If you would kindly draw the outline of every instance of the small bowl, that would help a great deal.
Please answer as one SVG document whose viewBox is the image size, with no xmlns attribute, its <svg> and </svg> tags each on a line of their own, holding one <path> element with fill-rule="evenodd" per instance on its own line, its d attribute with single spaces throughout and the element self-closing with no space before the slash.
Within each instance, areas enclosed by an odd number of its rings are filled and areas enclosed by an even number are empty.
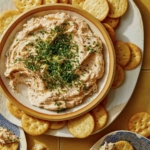
<svg viewBox="0 0 150 150">
<path fill-rule="evenodd" d="M 57 121 L 63 120 L 67 120 L 81 115 L 89 111 L 102 101 L 102 100 L 106 95 L 109 91 L 114 77 L 115 63 L 115 55 L 113 45 L 109 36 L 107 32 L 101 23 L 91 15 L 85 11 L 76 7 L 69 5 L 60 4 L 56 4 L 54 5 L 46 5 L 38 7 L 37 7 L 22 14 L 9 26 L 2 36 L 1 40 L 0 53 L 0 84 L 2 88 L 2 90 L 6 97 L 18 107 L 28 114 L 41 119 Z M 103 78 L 98 82 L 99 89 L 98 93 L 97 93 L 92 96 L 85 98 L 82 104 L 70 109 L 60 113 L 55 112 L 39 108 L 31 105 L 29 101 L 26 97 L 27 93 L 27 90 L 22 87 L 18 87 L 23 90 L 22 91 L 20 96 L 17 96 L 17 94 L 13 93 L 9 86 L 9 79 L 8 79 L 4 76 L 5 68 L 6 57 L 5 56 L 6 52 L 10 45 L 16 33 L 22 29 L 22 25 L 29 19 L 33 17 L 42 16 L 46 15 L 46 14 L 58 12 L 64 12 L 68 13 L 73 16 L 77 16 L 82 19 L 86 21 L 92 30 L 101 38 L 104 48 L 103 53 L 104 51 L 105 71 Z"/>
<path fill-rule="evenodd" d="M 119 130 L 119 131 L 112 132 L 108 134 L 103 137 L 92 146 L 90 150 L 98 150 L 100 146 L 102 146 L 105 142 L 109 143 L 111 143 L 109 142 L 114 143 L 118 141 L 124 140 L 129 142 L 134 148 L 134 150 L 150 150 L 150 140 L 140 135 L 133 132 L 123 130 Z"/>
<path fill-rule="evenodd" d="M 27 150 L 27 145 L 25 135 L 23 129 L 13 124 L 8 120 L 0 113 L 0 127 L 6 128 L 7 129 L 13 133 L 18 137 L 20 141 L 19 146 L 19 150 Z"/>
</svg>

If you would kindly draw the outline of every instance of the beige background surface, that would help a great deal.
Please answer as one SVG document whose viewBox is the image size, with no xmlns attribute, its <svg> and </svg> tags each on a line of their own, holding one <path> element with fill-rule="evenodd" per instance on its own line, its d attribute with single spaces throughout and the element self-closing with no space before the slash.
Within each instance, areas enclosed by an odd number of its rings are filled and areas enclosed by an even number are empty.
<svg viewBox="0 0 150 150">
<path fill-rule="evenodd" d="M 105 129 L 102 131 L 89 137 L 84 139 L 68 138 L 61 138 L 48 135 L 35 136 L 31 136 L 27 134 L 26 135 L 27 142 L 28 146 L 28 150 L 32 150 L 31 149 L 35 143 L 41 143 L 51 150 L 89 150 L 95 142 L 99 140 L 101 137 L 110 132 L 117 130 L 128 130 L 128 122 L 131 116 L 136 113 L 141 111 L 145 111 L 150 113 L 150 18 L 150 0 L 134 0 L 134 1 L 137 5 L 139 8 L 142 15 L 144 26 L 144 33 L 145 31 L 144 40 L 145 38 L 144 45 L 144 52 L 142 68 L 137 84 L 132 96 L 127 105 L 125 108 L 114 122 Z"/>
</svg>

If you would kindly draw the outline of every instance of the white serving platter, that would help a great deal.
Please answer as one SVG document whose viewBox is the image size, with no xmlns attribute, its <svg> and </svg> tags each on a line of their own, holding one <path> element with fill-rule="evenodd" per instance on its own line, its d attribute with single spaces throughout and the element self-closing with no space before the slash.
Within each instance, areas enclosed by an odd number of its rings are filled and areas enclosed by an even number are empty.
<svg viewBox="0 0 150 150">
<path fill-rule="evenodd" d="M 125 80 L 123 84 L 118 89 L 114 89 L 110 90 L 107 96 L 107 100 L 106 109 L 108 112 L 109 118 L 107 123 L 104 128 L 96 132 L 96 133 L 101 131 L 108 126 L 114 121 L 124 108 L 128 102 L 135 88 L 140 72 L 142 64 L 142 61 L 141 63 L 136 69 L 129 71 L 125 71 Z M 121 18 L 119 26 L 115 29 L 116 35 L 117 40 L 120 40 L 124 42 L 131 42 L 135 44 L 141 49 L 141 51 L 143 56 L 144 50 L 144 36 L 143 23 L 141 15 L 139 10 L 135 4 L 133 0 L 128 0 L 129 4 L 128 9 L 125 15 Z M 55 136 L 64 137 L 73 137 L 69 132 L 67 128 L 68 127 L 65 127 L 59 130 L 49 130 L 46 134 Z M 11 119 L 13 123 L 18 125 L 21 126 L 20 120 L 14 121 L 16 119 Z M 7 117 L 14 117 L 7 111 L 7 113 L 6 111 Z M 8 0 L 8 4 L 9 2 L 9 0 Z"/>
</svg>

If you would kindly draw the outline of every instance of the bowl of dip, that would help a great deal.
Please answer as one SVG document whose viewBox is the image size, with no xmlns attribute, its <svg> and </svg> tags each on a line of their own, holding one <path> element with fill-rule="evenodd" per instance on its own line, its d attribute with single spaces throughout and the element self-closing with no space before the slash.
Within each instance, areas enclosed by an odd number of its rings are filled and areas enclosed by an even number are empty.
<svg viewBox="0 0 150 150">
<path fill-rule="evenodd" d="M 107 149 L 113 148 L 111 149 L 115 148 L 115 143 L 121 141 L 125 141 L 131 144 L 134 149 L 135 150 L 149 150 L 150 148 L 150 140 L 147 138 L 134 132 L 132 132 L 125 130 L 119 130 L 117 131 L 116 131 L 109 133 L 108 134 L 104 136 L 91 147 L 90 150 L 102 150 L 104 148 L 109 148 Z"/>
<path fill-rule="evenodd" d="M 47 5 L 38 7 L 30 10 L 20 15 L 7 29 L 2 36 L 1 40 L 0 55 L 0 83 L 4 94 L 9 100 L 29 115 L 43 119 L 56 121 L 61 120 L 67 120 L 81 115 L 89 111 L 97 105 L 99 104 L 109 91 L 114 77 L 115 69 L 115 55 L 113 45 L 107 32 L 101 23 L 91 15 L 85 11 L 76 7 L 70 5 L 57 4 L 53 5 Z"/>
</svg>

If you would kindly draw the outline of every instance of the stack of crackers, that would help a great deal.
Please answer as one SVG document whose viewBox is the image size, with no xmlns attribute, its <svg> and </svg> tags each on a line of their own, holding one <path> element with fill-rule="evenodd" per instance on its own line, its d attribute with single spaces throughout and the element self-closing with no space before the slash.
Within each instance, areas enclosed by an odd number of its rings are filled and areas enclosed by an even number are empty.
<svg viewBox="0 0 150 150">
<path fill-rule="evenodd" d="M 0 15 L 0 33 L 4 32 L 6 28 L 19 14 L 32 8 L 43 4 L 47 4 L 62 3 L 71 4 L 82 9 L 83 9 L 91 14 L 101 22 L 108 33 L 114 45 L 115 50 L 116 54 L 116 68 L 115 77 L 111 88 L 116 88 L 120 87 L 123 83 L 125 78 L 125 71 L 134 69 L 140 64 L 142 57 L 141 52 L 139 47 L 133 43 L 129 42 L 127 43 L 122 41 L 116 40 L 115 30 L 120 24 L 120 18 L 124 15 L 127 10 L 128 6 L 128 0 L 72 0 L 71 2 L 68 0 L 29 0 L 31 1 L 25 0 L 14 0 L 14 3 L 17 9 L 18 10 L 11 10 L 4 12 Z M 8 102 L 8 108 L 11 113 L 16 117 L 20 119 L 22 124 L 23 129 L 30 135 L 40 135 L 44 133 L 49 129 L 53 130 L 60 129 L 67 125 L 68 129 L 73 136 L 79 138 L 84 138 L 92 134 L 92 133 L 101 129 L 106 125 L 108 118 L 108 114 L 106 108 L 105 110 L 105 105 L 100 104 L 91 111 L 79 117 L 66 121 L 61 121 L 55 122 L 42 120 L 29 115 L 20 110 L 15 106 L 12 103 Z M 129 130 L 142 134 L 146 136 L 150 135 L 150 129 L 147 129 L 148 134 L 143 134 L 140 126 L 138 131 L 135 128 L 136 125 L 133 126 L 133 122 L 136 120 L 133 116 L 130 121 L 129 126 Z M 149 114 L 144 116 L 150 118 Z M 145 124 L 150 128 L 150 124 Z"/>
</svg>

